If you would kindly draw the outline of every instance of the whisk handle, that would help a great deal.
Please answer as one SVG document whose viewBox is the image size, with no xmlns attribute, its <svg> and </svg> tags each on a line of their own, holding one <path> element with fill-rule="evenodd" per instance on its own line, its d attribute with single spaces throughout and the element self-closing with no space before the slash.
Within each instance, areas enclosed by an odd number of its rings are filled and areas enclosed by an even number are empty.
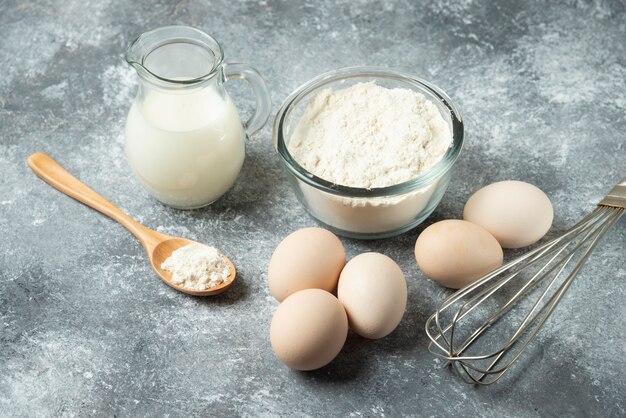
<svg viewBox="0 0 626 418">
<path fill-rule="evenodd" d="M 626 177 L 624 177 L 621 182 L 616 185 L 598 205 L 616 207 L 626 209 Z"/>
</svg>

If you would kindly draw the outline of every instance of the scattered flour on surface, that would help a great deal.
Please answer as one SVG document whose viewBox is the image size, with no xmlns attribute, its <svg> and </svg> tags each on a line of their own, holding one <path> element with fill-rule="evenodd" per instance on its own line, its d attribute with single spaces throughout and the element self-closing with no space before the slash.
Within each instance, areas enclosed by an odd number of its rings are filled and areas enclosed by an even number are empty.
<svg viewBox="0 0 626 418">
<path fill-rule="evenodd" d="M 312 99 L 290 138 L 288 148 L 294 159 L 310 172 L 323 179 L 340 185 L 365 188 L 384 187 L 408 181 L 426 171 L 440 161 L 452 142 L 450 129 L 437 107 L 423 95 L 412 90 L 399 88 L 389 89 L 370 82 L 356 84 L 350 87 L 334 91 L 330 89 L 323 90 Z"/>
<path fill-rule="evenodd" d="M 123 64 L 108 66 L 99 77 L 101 82 L 103 93 L 103 101 L 106 106 L 114 107 L 115 106 L 125 106 L 131 102 L 136 88 L 136 72 L 132 67 Z"/>
<path fill-rule="evenodd" d="M 200 244 L 194 243 L 182 247 L 176 250 L 161 264 L 161 268 L 172 273 L 172 281 L 176 284 L 189 289 L 196 290 L 203 290 L 211 288 L 224 283 L 228 278 L 231 272 L 230 266 L 223 255 L 216 248 Z"/>
</svg>

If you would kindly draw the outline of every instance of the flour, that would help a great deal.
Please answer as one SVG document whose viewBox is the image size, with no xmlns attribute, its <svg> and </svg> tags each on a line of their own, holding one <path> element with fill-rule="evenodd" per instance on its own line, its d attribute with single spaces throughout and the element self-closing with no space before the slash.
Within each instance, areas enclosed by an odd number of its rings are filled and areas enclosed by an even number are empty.
<svg viewBox="0 0 626 418">
<path fill-rule="evenodd" d="M 371 82 L 357 84 L 337 91 L 323 90 L 311 100 L 289 139 L 288 148 L 294 159 L 308 171 L 323 179 L 340 185 L 365 188 L 384 187 L 407 181 L 427 171 L 442 159 L 452 142 L 451 128 L 436 106 L 420 93 L 406 89 L 387 89 Z M 369 198 L 354 198 L 327 193 L 300 181 L 299 186 L 309 211 L 319 220 L 341 234 L 349 236 L 375 238 L 394 235 L 418 225 L 432 211 L 444 192 L 450 178 L 449 170 L 429 184 L 402 194 Z"/>
<path fill-rule="evenodd" d="M 227 279 L 231 272 L 230 266 L 223 255 L 215 248 L 200 244 L 194 243 L 182 247 L 176 250 L 161 264 L 161 268 L 172 273 L 172 281 L 176 284 L 192 290 L 203 290 L 211 288 L 224 283 Z"/>
<path fill-rule="evenodd" d="M 408 89 L 388 89 L 370 82 L 356 84 L 350 87 L 335 91 L 328 89 L 322 91 L 312 99 L 290 138 L 288 148 L 294 159 L 310 172 L 323 179 L 340 185 L 365 188 L 384 187 L 405 182 L 428 170 L 442 158 L 452 142 L 450 129 L 437 107 L 423 95 Z"/>
</svg>

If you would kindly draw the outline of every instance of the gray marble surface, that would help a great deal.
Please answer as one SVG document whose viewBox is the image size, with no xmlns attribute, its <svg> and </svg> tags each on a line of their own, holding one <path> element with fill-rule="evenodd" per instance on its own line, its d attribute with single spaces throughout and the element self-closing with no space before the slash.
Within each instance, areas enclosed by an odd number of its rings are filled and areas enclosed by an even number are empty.
<svg viewBox="0 0 626 418">
<path fill-rule="evenodd" d="M 350 334 L 345 348 L 331 365 L 309 374 L 289 370 L 274 357 L 268 339 L 269 324 L 277 305 L 268 291 L 266 269 L 272 250 L 289 231 L 316 224 L 296 201 L 272 147 L 270 124 L 248 143 L 246 164 L 234 188 L 210 208 L 186 213 L 168 208 L 149 197 L 132 177 L 123 152 L 123 124 L 137 85 L 135 75 L 121 57 L 130 40 L 145 30 L 172 23 L 192 25 L 211 33 L 223 44 L 227 60 L 252 63 L 267 78 L 275 108 L 298 85 L 319 73 L 345 65 L 382 65 L 406 70 L 439 85 L 455 100 L 466 120 L 466 143 L 447 194 L 426 225 L 440 219 L 460 217 L 465 199 L 482 185 L 505 178 L 532 181 L 548 194 L 556 208 L 552 237 L 584 215 L 626 172 L 626 3 L 618 1 L 572 2 L 439 0 L 419 2 L 335 1 L 309 2 L 153 1 L 4 1 L 0 1 L 0 416 L 302 416 L 626 416 L 626 222 L 622 221 L 605 238 L 549 322 L 515 369 L 498 385 L 482 389 L 466 385 L 429 354 L 423 326 L 428 315 L 449 292 L 424 277 L 417 269 L 411 248 L 423 226 L 396 238 L 370 242 L 342 239 L 350 258 L 363 251 L 380 251 L 396 259 L 409 280 L 409 306 L 400 327 L 387 338 L 371 342 Z M 238 284 L 219 297 L 200 299 L 177 293 L 155 278 L 136 239 L 119 225 L 47 186 L 26 168 L 25 159 L 37 150 L 49 153 L 72 172 L 148 227 L 220 246 L 238 266 Z M 227 86 L 244 114 L 253 105 L 245 85 Z"/>
</svg>

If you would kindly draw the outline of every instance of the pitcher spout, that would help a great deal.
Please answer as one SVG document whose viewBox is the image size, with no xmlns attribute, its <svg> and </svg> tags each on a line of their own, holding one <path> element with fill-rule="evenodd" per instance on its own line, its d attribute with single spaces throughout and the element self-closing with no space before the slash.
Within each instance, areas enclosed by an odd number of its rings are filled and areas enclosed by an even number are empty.
<svg viewBox="0 0 626 418">
<path fill-rule="evenodd" d="M 201 31 L 191 27 L 183 26 L 167 26 L 143 33 L 131 43 L 125 53 L 125 59 L 138 73 L 140 77 L 159 84 L 168 83 L 175 85 L 188 85 L 202 82 L 213 77 L 221 67 L 223 59 L 223 52 L 221 47 L 215 39 Z"/>
<path fill-rule="evenodd" d="M 144 54 L 144 49 L 141 44 L 141 36 L 137 37 L 129 46 L 125 52 L 124 57 L 127 63 L 135 68 L 139 66 L 143 67 L 142 62 Z"/>
</svg>

